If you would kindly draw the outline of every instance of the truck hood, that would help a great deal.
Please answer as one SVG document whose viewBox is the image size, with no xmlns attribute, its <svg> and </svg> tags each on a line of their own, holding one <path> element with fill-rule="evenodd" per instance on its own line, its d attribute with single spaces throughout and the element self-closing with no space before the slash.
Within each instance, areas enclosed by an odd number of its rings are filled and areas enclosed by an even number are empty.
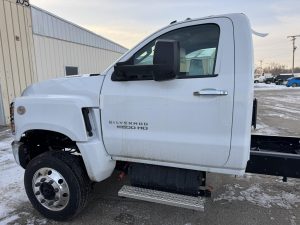
<svg viewBox="0 0 300 225">
<path fill-rule="evenodd" d="M 86 97 L 91 101 L 94 106 L 99 106 L 99 100 L 100 90 L 105 76 L 98 75 L 100 76 L 90 76 L 84 75 L 82 76 L 74 76 L 54 79 L 40 82 L 32 85 L 28 87 L 23 91 L 22 96 L 26 97 L 27 96 L 33 96 L 48 97 L 60 95 L 64 97 L 69 97 L 67 96 L 74 97 Z"/>
</svg>

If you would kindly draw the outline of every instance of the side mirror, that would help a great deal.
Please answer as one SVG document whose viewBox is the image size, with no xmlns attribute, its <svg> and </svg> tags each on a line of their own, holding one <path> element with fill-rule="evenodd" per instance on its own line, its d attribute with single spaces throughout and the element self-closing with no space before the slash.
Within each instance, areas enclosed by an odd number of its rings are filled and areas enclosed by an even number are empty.
<svg viewBox="0 0 300 225">
<path fill-rule="evenodd" d="M 127 60 L 129 61 L 117 63 L 114 68 L 114 71 L 111 78 L 114 81 L 143 80 L 153 79 L 156 81 L 160 81 L 172 79 L 175 79 L 177 74 L 179 73 L 180 59 L 180 51 L 179 42 L 174 40 L 166 40 L 162 39 L 156 41 L 153 59 L 153 65 L 133 65 L 132 59 Z"/>
<path fill-rule="evenodd" d="M 179 42 L 174 40 L 165 40 L 161 39 L 163 40 L 157 40 L 155 46 L 154 54 L 153 63 L 157 68 L 158 69 L 154 70 L 153 77 L 155 81 L 160 81 L 172 79 L 175 79 L 177 74 L 179 73 L 180 59 L 180 51 Z"/>
</svg>

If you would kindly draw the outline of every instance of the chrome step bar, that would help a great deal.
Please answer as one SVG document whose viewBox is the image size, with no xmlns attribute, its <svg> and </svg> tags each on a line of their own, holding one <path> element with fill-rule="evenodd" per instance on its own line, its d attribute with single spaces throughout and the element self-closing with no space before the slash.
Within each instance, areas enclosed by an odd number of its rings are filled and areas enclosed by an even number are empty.
<svg viewBox="0 0 300 225">
<path fill-rule="evenodd" d="M 120 197 L 124 197 L 129 198 L 140 200 L 156 203 L 185 208 L 200 211 L 204 211 L 204 207 L 205 199 L 200 197 L 195 197 L 172 193 L 142 188 L 124 185 L 119 191 L 118 194 Z"/>
</svg>

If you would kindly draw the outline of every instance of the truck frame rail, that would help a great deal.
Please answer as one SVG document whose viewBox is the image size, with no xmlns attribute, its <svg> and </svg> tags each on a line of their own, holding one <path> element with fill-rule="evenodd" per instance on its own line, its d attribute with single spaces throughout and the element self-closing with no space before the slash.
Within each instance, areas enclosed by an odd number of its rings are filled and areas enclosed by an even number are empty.
<svg viewBox="0 0 300 225">
<path fill-rule="evenodd" d="M 251 140 L 251 144 L 250 159 L 247 165 L 246 172 L 260 174 L 279 176 L 283 176 L 283 181 L 287 181 L 287 177 L 296 178 L 300 178 L 300 138 L 294 137 L 271 136 L 259 135 L 252 135 Z"/>
</svg>

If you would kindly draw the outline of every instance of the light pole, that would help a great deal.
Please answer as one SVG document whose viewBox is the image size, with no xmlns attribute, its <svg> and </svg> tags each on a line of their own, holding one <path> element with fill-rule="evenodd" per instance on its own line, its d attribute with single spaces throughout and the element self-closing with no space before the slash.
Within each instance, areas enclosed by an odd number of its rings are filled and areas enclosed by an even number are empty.
<svg viewBox="0 0 300 225">
<path fill-rule="evenodd" d="M 291 38 L 293 46 L 293 50 L 292 48 L 293 54 L 293 58 L 292 61 L 293 59 L 292 64 L 292 75 L 294 75 L 294 66 L 295 52 L 297 48 L 295 45 L 295 43 L 296 37 L 300 37 L 300 35 L 294 35 L 290 36 L 287 36 L 287 38 Z"/>
</svg>

